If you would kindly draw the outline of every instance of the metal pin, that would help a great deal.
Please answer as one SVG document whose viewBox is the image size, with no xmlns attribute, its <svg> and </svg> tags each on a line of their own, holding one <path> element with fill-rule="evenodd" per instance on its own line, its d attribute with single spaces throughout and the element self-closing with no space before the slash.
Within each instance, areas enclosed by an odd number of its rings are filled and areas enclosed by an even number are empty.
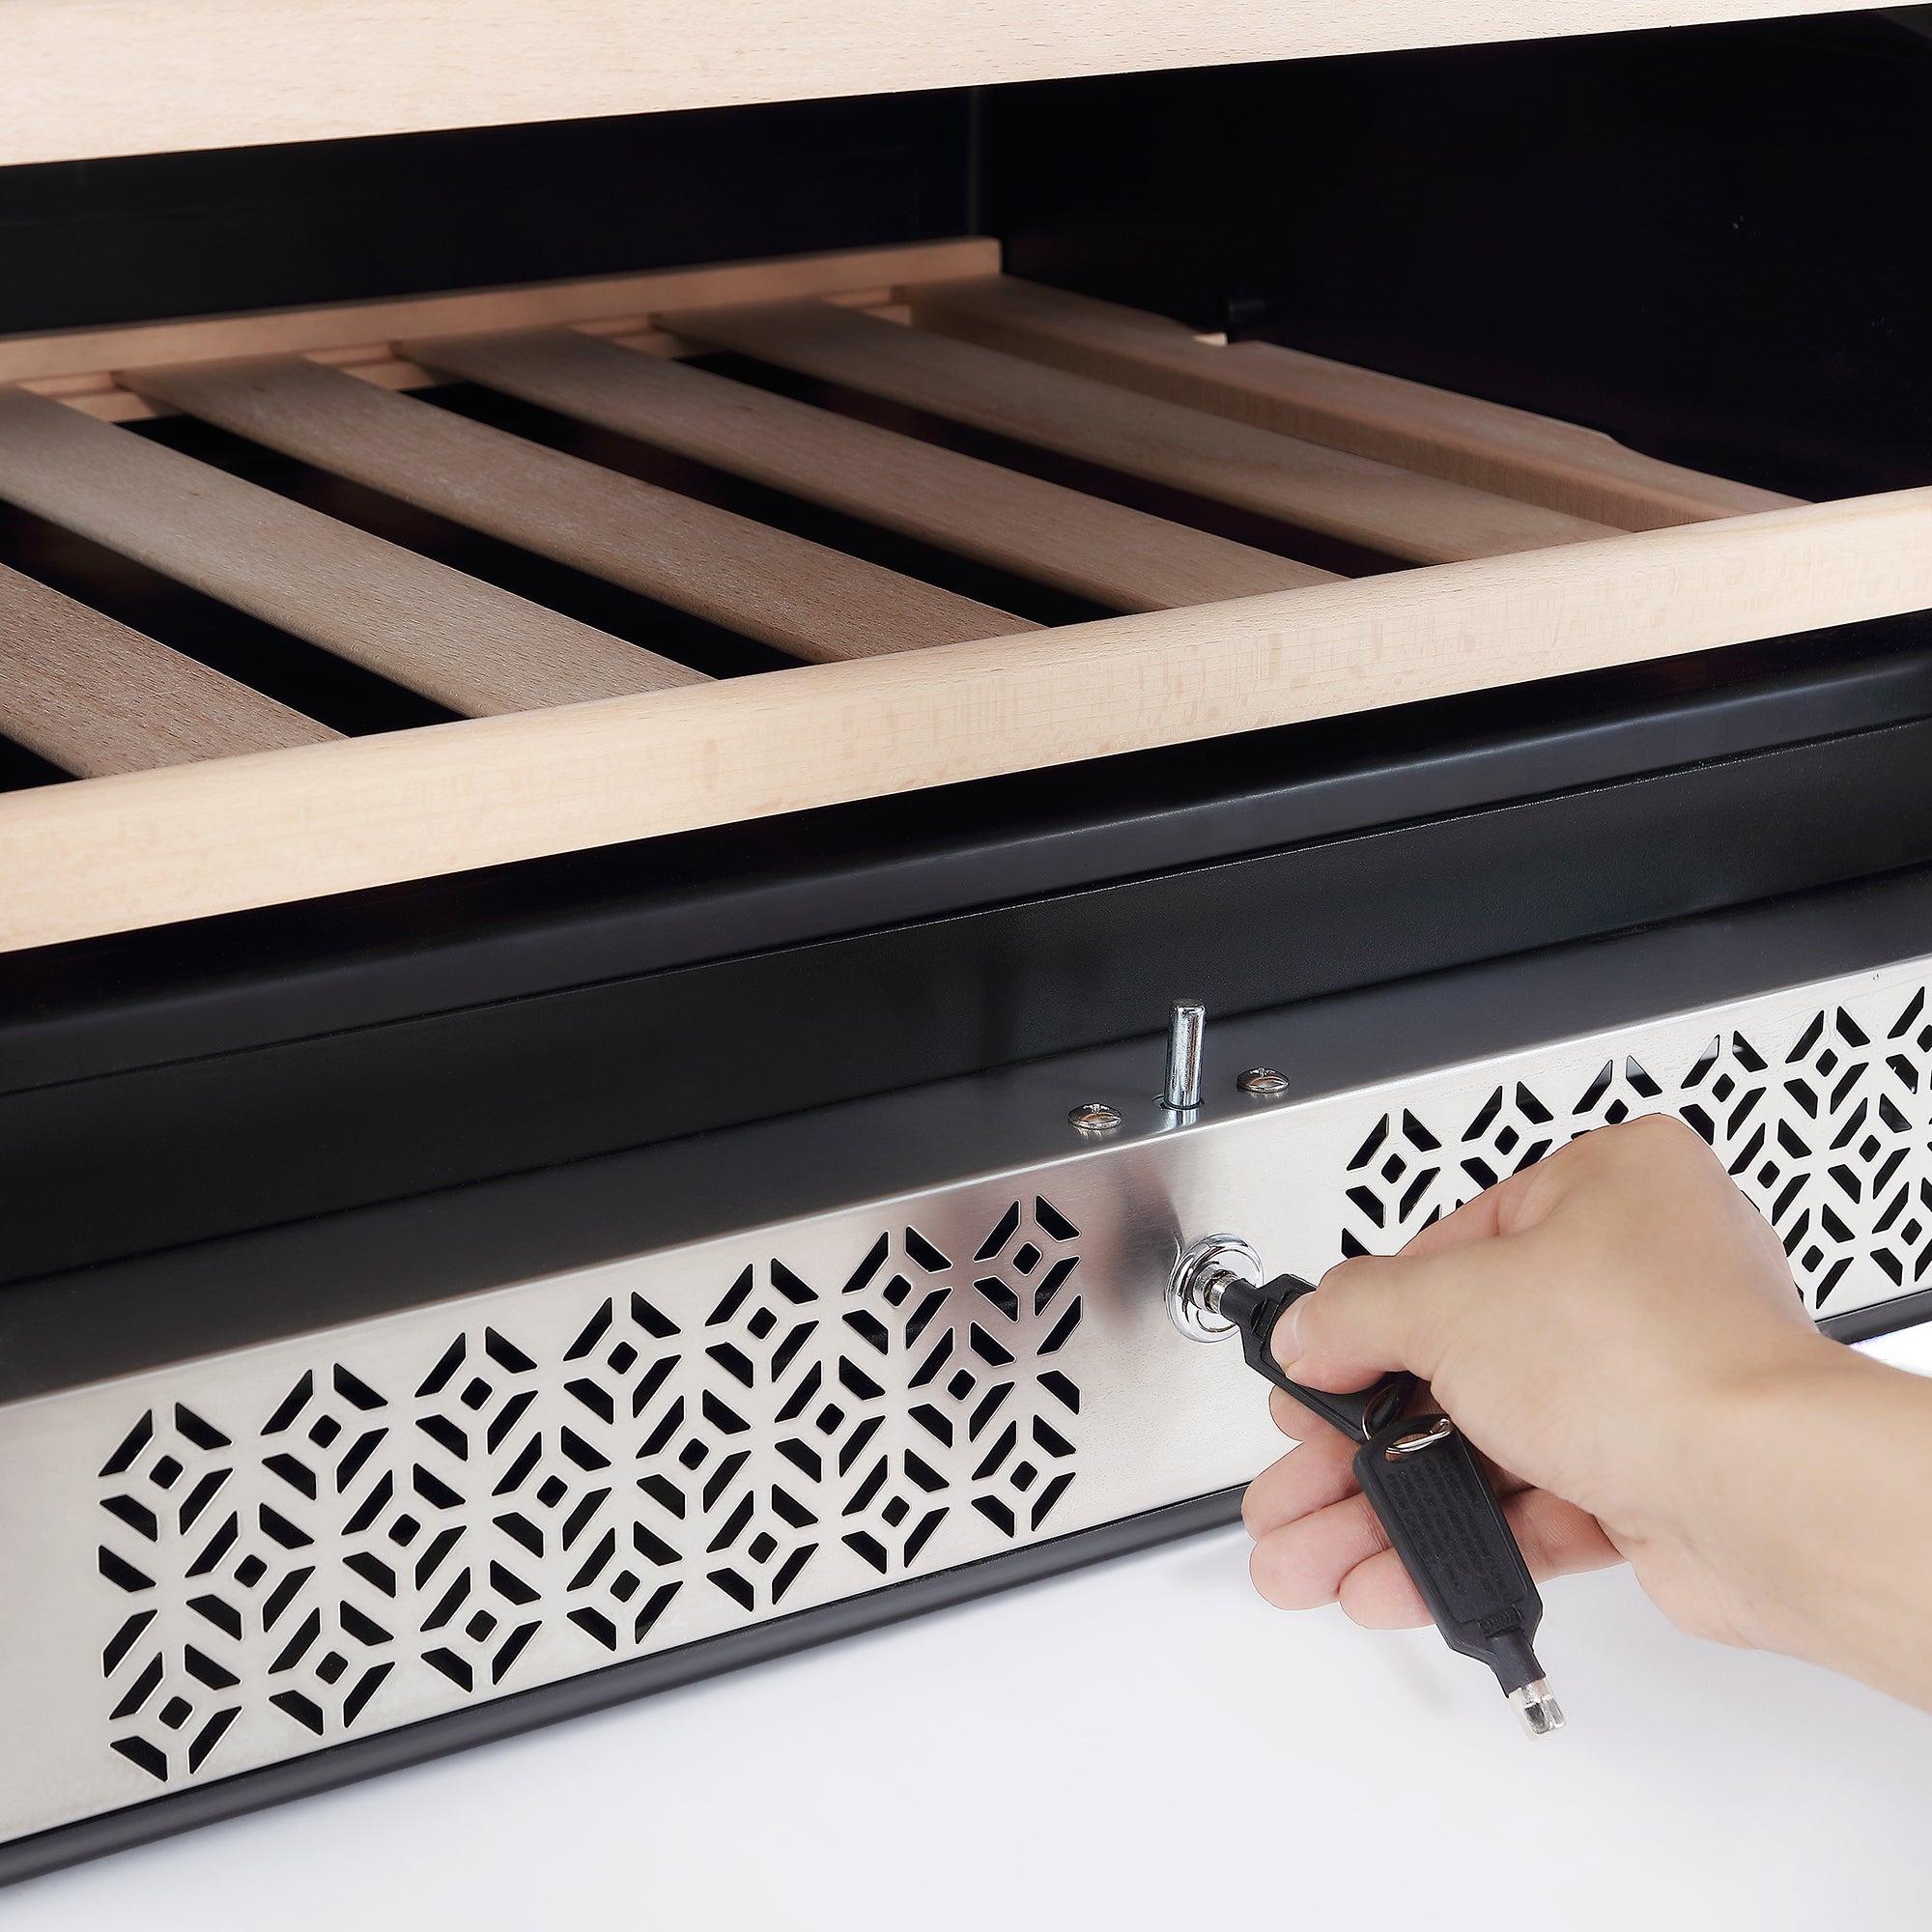
<svg viewBox="0 0 1932 1932">
<path fill-rule="evenodd" d="M 1508 1693 L 1507 1700 L 1518 1713 L 1527 1734 L 1532 1738 L 1548 1736 L 1565 1727 L 1565 1716 L 1547 1679 L 1540 1678 Z"/>
<path fill-rule="evenodd" d="M 1200 1105 L 1205 1006 L 1197 1002 L 1178 1001 L 1173 1004 L 1169 1031 L 1164 1090 L 1159 1098 L 1160 1104 L 1172 1112 L 1192 1112 Z"/>
</svg>

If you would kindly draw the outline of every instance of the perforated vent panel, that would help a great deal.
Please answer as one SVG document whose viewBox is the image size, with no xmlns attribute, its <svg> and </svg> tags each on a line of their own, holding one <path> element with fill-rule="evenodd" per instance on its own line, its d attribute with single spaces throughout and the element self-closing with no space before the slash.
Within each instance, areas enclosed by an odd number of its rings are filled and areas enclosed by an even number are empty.
<svg viewBox="0 0 1932 1932">
<path fill-rule="evenodd" d="M 910 1195 L 867 1198 L 766 1229 L 632 1257 L 0 1406 L 0 1655 L 33 1661 L 8 1677 L 10 1755 L 0 1770 L 0 1833 L 15 1835 L 468 1707 L 1241 1483 L 1280 1448 L 1260 1391 L 1234 1350 L 1198 1347 L 1174 1333 L 1161 1295 L 1179 1243 L 1215 1230 L 1250 1237 L 1269 1266 L 1316 1276 L 1347 1252 L 1387 1252 L 1460 1201 L 1591 1127 L 1647 1110 L 1673 1110 L 1708 1138 L 1778 1232 L 1809 1307 L 1830 1315 L 1932 1287 L 1932 1008 L 1922 960 L 1270 1108 L 1227 1095 L 1185 1130 L 1153 1126 L 1094 1145 L 1071 1135 L 1054 1159 L 958 1176 Z M 1006 1098 L 991 1096 L 974 1131 L 997 1147 Z M 1038 1085 L 1016 1084 L 1013 1105 L 1037 1109 Z M 856 1174 L 867 1148 L 842 1116 Z"/>
<path fill-rule="evenodd" d="M 319 1355 L 269 1405 L 237 1399 L 144 1408 L 100 1468 L 99 1573 L 123 1609 L 102 1653 L 110 1748 L 163 1785 L 220 1764 L 224 1741 L 243 1718 L 294 1747 L 599 1664 L 1043 1532 L 1078 1476 L 1079 1230 L 1048 1201 L 1012 1201 L 967 1253 L 948 1252 L 911 1226 L 882 1232 L 844 1278 L 810 1277 L 775 1254 L 747 1263 L 683 1322 L 637 1290 L 466 1324 L 409 1353 L 350 1346 Z"/>
<path fill-rule="evenodd" d="M 1779 1235 L 1808 1306 L 1820 1312 L 1876 1296 L 1921 1286 L 1932 1264 L 1932 1026 L 1924 984 L 1859 992 L 1824 1005 L 1765 1013 L 1747 1028 L 1719 1026 L 1705 1037 L 1650 1031 L 1581 1073 L 1570 1048 L 1530 1056 L 1381 1114 L 1348 1159 L 1340 1247 L 1343 1254 L 1391 1253 L 1425 1224 L 1578 1133 L 1642 1113 L 1673 1112 L 1710 1143 Z"/>
</svg>

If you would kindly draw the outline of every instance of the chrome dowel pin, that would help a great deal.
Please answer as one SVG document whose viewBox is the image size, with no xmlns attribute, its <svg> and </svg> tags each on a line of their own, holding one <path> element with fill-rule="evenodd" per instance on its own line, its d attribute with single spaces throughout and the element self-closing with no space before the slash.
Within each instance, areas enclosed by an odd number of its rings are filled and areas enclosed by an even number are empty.
<svg viewBox="0 0 1932 1932">
<path fill-rule="evenodd" d="M 1165 1082 L 1159 1104 L 1173 1112 L 1191 1112 L 1197 1109 L 1201 1100 L 1203 1042 L 1206 1006 L 1194 1001 L 1176 1001 L 1172 1008 L 1168 1038 Z"/>
</svg>

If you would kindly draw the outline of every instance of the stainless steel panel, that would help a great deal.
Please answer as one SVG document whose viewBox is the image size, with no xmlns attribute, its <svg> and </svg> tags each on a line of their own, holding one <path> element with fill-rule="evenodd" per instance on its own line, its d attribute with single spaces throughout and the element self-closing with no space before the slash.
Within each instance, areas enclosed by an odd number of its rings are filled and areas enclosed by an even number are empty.
<svg viewBox="0 0 1932 1932">
<path fill-rule="evenodd" d="M 1922 960 L 1298 1102 L 1217 1098 L 1196 1122 L 1090 1141 L 1063 1126 L 1065 1151 L 898 1194 L 24 1401 L 0 1410 L 0 1654 L 8 1657 L 0 1833 L 18 1834 L 1167 1503 L 1245 1480 L 1278 1446 L 1236 1351 L 1188 1343 L 1166 1321 L 1161 1287 L 1179 1243 L 1215 1228 L 1246 1236 L 1272 1267 L 1317 1275 L 1347 1250 L 1388 1251 L 1432 1216 L 1584 1128 L 1655 1108 L 1693 1119 L 1778 1228 L 1809 1306 L 1834 1313 L 1912 1292 L 1932 1266 L 1932 1037 Z M 982 1148 L 996 1108 L 962 1123 Z"/>
</svg>

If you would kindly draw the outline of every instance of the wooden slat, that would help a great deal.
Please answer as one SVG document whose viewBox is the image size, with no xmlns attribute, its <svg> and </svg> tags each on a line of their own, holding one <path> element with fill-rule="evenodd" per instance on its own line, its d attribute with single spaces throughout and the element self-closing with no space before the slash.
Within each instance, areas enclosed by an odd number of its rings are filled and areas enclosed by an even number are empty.
<svg viewBox="0 0 1932 1932">
<path fill-rule="evenodd" d="M 0 10 L 0 74 L 6 75 L 7 112 L 0 120 L 0 164 L 643 113 L 760 101 L 877 94 L 1600 32 L 1840 11 L 1848 0 L 1301 0 L 1263 6 L 1240 0 L 8 0 Z"/>
<path fill-rule="evenodd" d="M 136 371 L 127 379 L 142 392 L 307 462 L 814 662 L 1019 633 L 1037 626 L 986 606 L 849 555 L 296 356 Z"/>
<path fill-rule="evenodd" d="M 54 377 L 24 382 L 20 386 L 62 402 L 101 421 L 126 422 L 158 419 L 179 413 L 169 406 L 141 396 L 123 385 L 117 375 L 103 372 L 86 376 Z M 409 389 L 432 386 L 440 380 L 431 372 L 389 354 L 387 345 L 371 345 L 360 350 L 314 352 L 313 360 L 346 369 L 359 380 L 384 388 Z"/>
<path fill-rule="evenodd" d="M 1932 488 L 1285 592 L 1200 609 L 1126 616 L 1009 639 L 794 670 L 557 712 L 468 723 L 0 796 L 0 948 L 20 948 L 822 806 L 1642 661 L 1932 607 Z"/>
<path fill-rule="evenodd" d="M 909 292 L 914 319 L 923 327 L 1234 419 L 1624 528 L 1642 529 L 1792 506 L 1798 499 L 1643 456 L 1600 432 L 1264 342 L 1211 346 L 1172 319 L 1011 278 L 991 276 L 923 285 Z"/>
<path fill-rule="evenodd" d="M 152 365 L 325 351 L 355 352 L 356 360 L 380 365 L 389 359 L 388 344 L 404 336 L 493 331 L 565 323 L 630 324 L 641 328 L 648 314 L 662 307 L 837 296 L 923 279 L 974 276 L 998 270 L 999 245 L 986 238 L 962 238 L 868 249 L 770 258 L 647 272 L 93 328 L 0 337 L 0 383 L 50 381 Z"/>
<path fill-rule="evenodd" d="M 1323 571 L 688 366 L 562 329 L 408 342 L 407 353 L 420 362 L 1120 610 L 1144 611 L 1330 581 Z"/>
<path fill-rule="evenodd" d="M 462 712 L 481 716 L 704 682 L 696 672 L 215 469 L 141 437 L 15 387 L 0 391 L 0 497 Z"/>
<path fill-rule="evenodd" d="M 0 731 L 64 770 L 81 777 L 99 777 L 334 740 L 341 734 L 22 574 L 0 565 Z"/>
<path fill-rule="evenodd" d="M 664 315 L 662 323 L 685 338 L 733 349 L 818 378 L 1405 558 L 1432 562 L 1500 554 L 1605 536 L 1605 526 L 1222 418 L 978 346 L 810 301 Z"/>
</svg>

